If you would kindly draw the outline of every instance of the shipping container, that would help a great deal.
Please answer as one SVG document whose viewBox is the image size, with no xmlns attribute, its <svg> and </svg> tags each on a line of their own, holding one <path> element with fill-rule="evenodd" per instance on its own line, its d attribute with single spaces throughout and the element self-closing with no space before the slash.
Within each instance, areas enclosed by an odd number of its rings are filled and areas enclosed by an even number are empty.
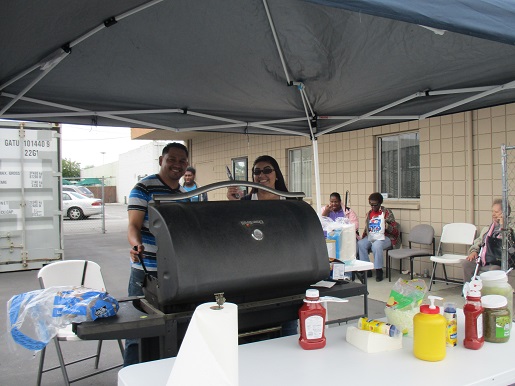
<svg viewBox="0 0 515 386">
<path fill-rule="evenodd" d="M 38 269 L 51 262 L 63 259 L 62 219 L 60 189 L 61 173 L 60 155 L 61 143 L 59 126 L 45 123 L 27 123 L 0 121 L 0 272 L 16 271 Z"/>
</svg>

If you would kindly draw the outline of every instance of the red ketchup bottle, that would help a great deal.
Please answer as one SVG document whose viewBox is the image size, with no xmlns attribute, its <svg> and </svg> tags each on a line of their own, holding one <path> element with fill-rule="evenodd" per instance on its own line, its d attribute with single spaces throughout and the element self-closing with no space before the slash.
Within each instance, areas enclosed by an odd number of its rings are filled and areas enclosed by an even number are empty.
<svg viewBox="0 0 515 386">
<path fill-rule="evenodd" d="M 463 309 L 465 320 L 465 337 L 463 343 L 465 348 L 476 350 L 480 349 L 484 345 L 483 324 L 483 308 L 481 302 L 481 292 L 474 290 L 470 290 L 467 295 L 466 299 L 466 303 Z"/>
<path fill-rule="evenodd" d="M 302 348 L 306 350 L 320 349 L 326 346 L 326 339 L 324 335 L 325 328 L 326 310 L 319 302 L 319 291 L 316 289 L 308 289 L 302 306 L 299 310 L 300 334 L 299 343 Z"/>
</svg>

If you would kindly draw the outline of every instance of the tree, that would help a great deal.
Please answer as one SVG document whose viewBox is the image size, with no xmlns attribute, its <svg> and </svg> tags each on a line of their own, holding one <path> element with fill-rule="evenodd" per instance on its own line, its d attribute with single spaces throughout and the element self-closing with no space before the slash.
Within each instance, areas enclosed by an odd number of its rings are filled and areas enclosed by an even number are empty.
<svg viewBox="0 0 515 386">
<path fill-rule="evenodd" d="M 67 159 L 63 159 L 62 162 L 62 174 L 63 178 L 71 178 L 80 177 L 80 163 Z"/>
</svg>

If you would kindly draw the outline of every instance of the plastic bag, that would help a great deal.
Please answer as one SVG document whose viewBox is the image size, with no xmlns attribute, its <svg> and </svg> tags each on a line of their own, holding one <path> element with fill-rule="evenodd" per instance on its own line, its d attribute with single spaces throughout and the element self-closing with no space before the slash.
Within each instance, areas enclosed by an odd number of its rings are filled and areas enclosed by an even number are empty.
<svg viewBox="0 0 515 386">
<path fill-rule="evenodd" d="M 427 286 L 424 280 L 420 279 L 406 280 L 402 279 L 398 279 L 391 290 L 389 300 L 388 298 L 387 306 L 395 309 L 408 309 L 420 306 L 421 303 L 427 292 Z"/>
<path fill-rule="evenodd" d="M 44 348 L 53 337 L 57 335 L 58 330 L 70 324 L 94 320 L 116 315 L 120 306 L 116 300 L 105 292 L 99 291 L 84 287 L 50 287 L 13 296 L 7 303 L 8 323 L 8 331 L 14 342 L 29 350 L 38 351 Z"/>
<path fill-rule="evenodd" d="M 327 239 L 335 240 L 336 244 L 336 259 L 343 261 L 350 261 L 356 259 L 356 236 L 354 224 L 350 223 L 348 218 L 344 218 L 340 217 L 333 221 L 331 218 L 322 216 L 321 219 L 321 224 Z"/>
<path fill-rule="evenodd" d="M 378 216 L 374 217 L 369 220 L 368 229 L 368 238 L 371 243 L 378 240 L 385 240 L 385 233 L 386 223 L 383 212 Z"/>
<path fill-rule="evenodd" d="M 419 311 L 419 307 L 427 292 L 427 286 L 424 280 L 420 279 L 406 280 L 402 279 L 398 279 L 391 290 L 390 295 L 385 308 L 385 312 L 388 322 L 395 325 L 402 331 L 404 335 L 413 336 L 413 318 Z"/>
</svg>

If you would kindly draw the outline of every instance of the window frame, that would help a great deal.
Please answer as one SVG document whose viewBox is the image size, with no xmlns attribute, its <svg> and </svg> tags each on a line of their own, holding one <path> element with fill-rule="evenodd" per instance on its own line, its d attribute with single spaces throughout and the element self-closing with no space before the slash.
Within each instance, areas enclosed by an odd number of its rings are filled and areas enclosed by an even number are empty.
<svg viewBox="0 0 515 386">
<path fill-rule="evenodd" d="M 303 191 L 305 194 L 305 198 L 309 199 L 312 198 L 313 192 L 312 185 L 313 187 L 313 152 L 311 146 L 301 146 L 296 148 L 287 149 L 288 175 L 288 187 L 289 191 Z M 300 182 L 300 189 L 295 188 L 296 184 L 293 180 L 294 176 L 295 178 L 294 168 L 292 164 L 292 153 L 295 151 L 301 151 L 300 157 L 301 159 L 301 180 L 303 175 L 309 175 L 309 183 Z M 304 173 L 303 164 L 303 156 L 302 152 L 307 151 L 309 154 L 310 168 L 309 172 Z M 303 187 L 301 186 L 305 186 L 309 188 L 309 192 L 304 191 Z"/>
<path fill-rule="evenodd" d="M 421 167 L 420 162 L 420 134 L 418 130 L 409 131 L 377 136 L 376 141 L 376 185 L 377 191 L 383 194 L 388 194 L 388 197 L 384 199 L 402 201 L 420 201 L 421 188 L 420 171 Z M 418 142 L 418 154 L 419 158 L 418 167 L 418 197 L 403 197 L 401 191 L 403 184 L 402 179 L 401 144 L 400 138 L 404 135 L 408 135 L 411 134 L 416 134 Z M 383 156 L 382 147 L 383 139 L 390 137 L 397 137 L 397 183 L 398 197 L 391 197 L 388 192 L 382 192 L 382 154 Z"/>
</svg>

